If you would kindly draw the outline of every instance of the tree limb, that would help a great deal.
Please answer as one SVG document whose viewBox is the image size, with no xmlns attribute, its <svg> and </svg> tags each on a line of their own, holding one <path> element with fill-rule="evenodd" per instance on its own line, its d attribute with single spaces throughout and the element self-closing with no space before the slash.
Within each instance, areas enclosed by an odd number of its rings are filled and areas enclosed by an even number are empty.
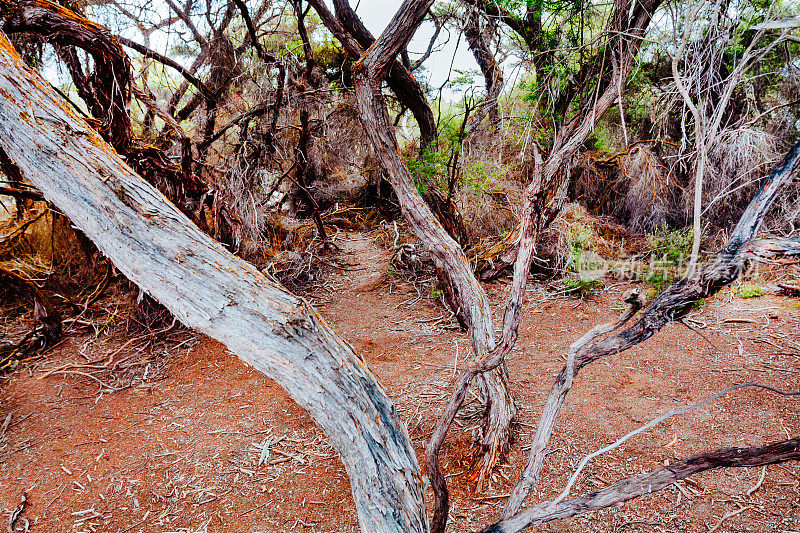
<svg viewBox="0 0 800 533">
<path fill-rule="evenodd" d="M 430 146 L 435 146 L 438 137 L 436 123 L 423 89 L 407 68 L 395 60 L 396 54 L 390 61 L 392 66 L 387 82 L 399 101 L 411 111 L 420 129 L 420 147 L 421 151 Z M 341 18 L 335 17 L 328 9 L 323 0 L 308 0 L 309 4 L 313 7 L 326 27 L 342 44 L 350 56 L 355 59 L 360 58 L 375 40 L 346 1 L 342 0 L 337 0 L 337 12 Z"/>
<path fill-rule="evenodd" d="M 483 529 L 481 533 L 516 533 L 529 527 L 602 509 L 659 491 L 682 479 L 710 470 L 735 467 L 750 467 L 781 463 L 794 460 L 800 460 L 800 437 L 761 447 L 741 448 L 724 448 L 692 456 L 646 474 L 627 478 L 593 493 L 554 504 L 547 502 L 522 511 L 516 515 Z"/>
<path fill-rule="evenodd" d="M 207 86 L 198 78 L 188 70 L 173 60 L 143 45 L 121 36 L 116 36 L 116 38 L 121 44 L 138 52 L 146 57 L 157 61 L 175 70 L 185 78 L 190 83 L 196 87 L 205 98 L 213 98 L 213 94 Z"/>
<path fill-rule="evenodd" d="M 729 237 L 727 243 L 710 264 L 695 274 L 664 289 L 642 313 L 640 317 L 630 328 L 583 347 L 576 353 L 574 366 L 567 365 L 562 369 L 552 387 L 534 437 L 528 462 L 503 511 L 503 519 L 508 518 L 519 511 L 524 500 L 538 482 L 549 442 L 559 412 L 577 374 L 586 365 L 598 359 L 618 354 L 648 339 L 660 331 L 667 323 L 678 320 L 689 312 L 696 301 L 712 296 L 739 277 L 751 259 L 760 255 L 771 257 L 797 257 L 797 241 L 753 240 L 764 216 L 779 192 L 792 181 L 800 165 L 800 142 L 798 142 L 768 176 L 761 189 L 753 198 Z"/>
</svg>

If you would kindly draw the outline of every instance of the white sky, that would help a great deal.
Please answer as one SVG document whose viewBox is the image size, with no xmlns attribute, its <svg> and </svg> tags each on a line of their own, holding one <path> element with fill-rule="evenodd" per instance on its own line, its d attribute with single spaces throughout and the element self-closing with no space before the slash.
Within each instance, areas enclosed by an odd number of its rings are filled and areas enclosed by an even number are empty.
<svg viewBox="0 0 800 533">
<path fill-rule="evenodd" d="M 465 40 L 460 38 L 457 31 L 450 32 L 444 27 L 439 35 L 432 54 L 415 74 L 418 78 L 426 80 L 430 87 L 434 92 L 431 96 L 436 98 L 436 91 L 448 80 L 458 76 L 458 71 L 474 71 L 475 86 L 483 89 L 483 78 Z M 401 5 L 402 0 L 350 0 L 353 7 L 369 30 L 377 37 L 383 30 Z M 433 23 L 423 23 L 417 31 L 408 48 L 411 61 L 416 60 L 427 48 L 434 31 Z M 71 79 L 65 69 L 54 68 L 55 64 L 44 70 L 45 77 L 57 86 Z M 167 48 L 170 39 L 166 34 L 155 33 L 150 46 L 163 53 Z M 141 41 L 141 35 L 132 25 L 129 31 L 121 32 L 136 41 Z M 445 99 L 460 99 L 459 94 L 445 87 L 443 93 Z M 129 51 L 134 57 L 138 54 Z M 329 8 L 334 11 L 328 0 Z M 100 19 L 101 24 L 107 22 Z M 182 58 L 174 58 L 180 62 Z"/>
<path fill-rule="evenodd" d="M 424 75 L 433 89 L 438 89 L 450 76 L 454 77 L 458 75 L 454 70 L 472 70 L 477 71 L 478 67 L 465 41 L 462 37 L 457 47 L 458 35 L 453 31 L 448 42 L 444 44 L 448 37 L 448 32 L 444 28 L 440 34 L 432 54 L 423 65 L 425 69 Z M 351 4 L 369 30 L 377 37 L 383 30 L 402 4 L 402 0 L 351 0 Z M 408 48 L 410 57 L 412 62 L 416 59 L 425 51 L 434 32 L 434 26 L 430 23 L 425 23 L 417 31 Z M 479 72 L 474 78 L 477 86 L 483 86 L 483 79 Z"/>
</svg>

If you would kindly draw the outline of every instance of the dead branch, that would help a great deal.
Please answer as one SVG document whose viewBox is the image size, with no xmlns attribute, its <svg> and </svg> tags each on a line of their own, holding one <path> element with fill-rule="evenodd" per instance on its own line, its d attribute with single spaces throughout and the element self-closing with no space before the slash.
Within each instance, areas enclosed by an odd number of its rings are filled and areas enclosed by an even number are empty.
<svg viewBox="0 0 800 533">
<path fill-rule="evenodd" d="M 796 396 L 800 395 L 800 391 L 783 391 L 767 385 L 753 382 L 731 386 L 701 401 L 686 407 L 670 411 L 660 416 L 624 435 L 611 444 L 585 456 L 574 471 L 564 489 L 557 498 L 555 498 L 551 503 L 557 503 L 565 499 L 569 494 L 570 490 L 589 461 L 620 446 L 630 438 L 647 430 L 674 416 L 684 414 L 703 406 L 729 393 L 743 388 L 754 387 L 764 389 L 785 396 Z"/>
<path fill-rule="evenodd" d="M 140 44 L 121 36 L 116 36 L 116 40 L 120 42 L 121 44 L 138 52 L 149 59 L 153 59 L 173 69 L 183 76 L 187 81 L 193 85 L 207 98 L 213 98 L 213 94 L 209 88 L 198 78 L 188 70 L 173 60 Z"/>
<path fill-rule="evenodd" d="M 128 108 L 130 97 L 130 64 L 119 43 L 107 29 L 49 0 L 26 0 L 21 2 L 3 2 L 0 6 L 0 29 L 6 33 L 26 32 L 40 35 L 63 48 L 79 47 L 92 55 L 95 63 L 95 72 L 87 78 L 82 73 L 74 80 L 77 88 L 95 117 L 101 120 L 101 135 L 121 153 L 126 153 L 131 141 L 131 126 Z M 71 63 L 70 71 L 76 74 L 81 67 Z"/>
<path fill-rule="evenodd" d="M 752 467 L 780 463 L 800 459 L 800 437 L 761 447 L 739 448 L 724 448 L 693 456 L 643 475 L 627 478 L 593 493 L 554 504 L 549 502 L 537 505 L 482 530 L 483 533 L 513 533 L 554 520 L 558 520 L 605 508 L 660 491 L 678 481 L 699 473 L 720 468 Z"/>
<path fill-rule="evenodd" d="M 28 199 L 40 201 L 44 199 L 43 195 L 39 192 L 35 190 L 27 189 L 21 189 L 9 187 L 0 187 L 0 194 L 22 199 Z"/>
<path fill-rule="evenodd" d="M 770 173 L 761 189 L 752 200 L 729 237 L 727 243 L 710 264 L 691 277 L 682 280 L 664 289 L 644 311 L 638 320 L 630 328 L 581 348 L 575 356 L 574 366 L 565 365 L 552 387 L 535 435 L 526 467 L 504 508 L 503 519 L 508 518 L 518 512 L 525 498 L 538 482 L 546 451 L 558 414 L 577 374 L 584 366 L 598 359 L 618 354 L 648 339 L 660 331 L 667 323 L 678 320 L 690 311 L 694 302 L 713 295 L 739 277 L 751 259 L 761 256 L 771 257 L 782 249 L 773 239 L 754 240 L 762 219 L 780 191 L 792 181 L 800 165 L 800 143 L 796 143 L 781 163 Z M 789 250 L 795 250 L 796 243 L 792 241 L 784 247 Z"/>
</svg>

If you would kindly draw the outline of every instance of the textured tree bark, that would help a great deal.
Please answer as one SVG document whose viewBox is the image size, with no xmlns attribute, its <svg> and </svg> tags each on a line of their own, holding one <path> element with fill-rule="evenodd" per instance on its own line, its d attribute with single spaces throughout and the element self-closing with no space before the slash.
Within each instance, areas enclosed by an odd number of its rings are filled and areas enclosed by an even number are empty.
<svg viewBox="0 0 800 533">
<path fill-rule="evenodd" d="M 4 35 L 0 34 L 0 145 L 25 176 L 70 218 L 127 277 L 168 308 L 181 322 L 224 343 L 231 352 L 277 382 L 312 416 L 339 454 L 349 474 L 362 532 L 424 532 L 428 531 L 420 471 L 408 435 L 393 406 L 360 356 L 330 329 L 311 306 L 230 253 L 196 227 L 160 193 L 131 170 L 111 148 L 64 104 L 40 76 L 27 68 Z"/>
<path fill-rule="evenodd" d="M 675 482 L 705 471 L 722 468 L 741 467 L 752 467 L 780 463 L 800 459 L 800 438 L 794 438 L 762 447 L 742 448 L 726 448 L 692 456 L 651 472 L 622 480 L 593 493 L 553 504 L 549 502 L 531 507 L 510 518 L 483 529 L 481 533 L 515 533 L 527 528 L 555 520 L 563 519 L 620 504 L 632 499 L 648 495 L 668 487 Z"/>
<path fill-rule="evenodd" d="M 404 48 L 434 0 L 407 0 L 378 39 L 354 67 L 356 96 L 360 118 L 387 173 L 404 215 L 413 230 L 430 251 L 438 270 L 447 276 L 463 312 L 471 338 L 475 358 L 483 359 L 495 349 L 494 330 L 489 301 L 460 246 L 446 231 L 417 191 L 410 174 L 399 153 L 397 143 L 381 92 L 382 81 L 397 55 Z M 487 414 L 480 450 L 484 456 L 480 470 L 482 475 L 492 468 L 505 452 L 510 440 L 510 424 L 517 411 L 509 390 L 505 365 L 502 361 L 497 367 L 479 375 L 479 386 L 486 392 Z"/>
<path fill-rule="evenodd" d="M 498 99 L 503 87 L 503 78 L 502 71 L 490 49 L 490 43 L 486 34 L 491 30 L 482 27 L 480 14 L 477 9 L 469 9 L 464 26 L 464 34 L 475 59 L 479 66 L 484 77 L 486 89 L 486 95 L 476 110 L 468 119 L 465 130 L 468 135 L 475 131 L 484 118 L 488 117 L 490 127 L 496 126 L 498 119 Z"/>
<path fill-rule="evenodd" d="M 407 107 L 412 112 L 420 130 L 420 147 L 421 151 L 430 146 L 435 146 L 438 137 L 435 119 L 421 86 L 407 68 L 397 61 L 393 61 L 387 80 L 389 86 L 403 106 Z M 329 11 L 323 0 L 309 0 L 309 4 L 314 8 L 327 28 L 340 41 L 352 58 L 359 58 L 370 47 L 375 40 L 352 9 L 346 0 L 338 0 L 334 2 L 338 19 Z"/>
<path fill-rule="evenodd" d="M 759 192 L 753 198 L 730 235 L 726 244 L 710 264 L 698 272 L 664 289 L 642 313 L 639 319 L 630 327 L 598 341 L 585 343 L 569 354 L 568 361 L 553 384 L 531 445 L 530 455 L 523 473 L 506 503 L 502 516 L 505 520 L 518 512 L 524 500 L 538 482 L 551 435 L 561 408 L 578 372 L 585 366 L 598 359 L 618 354 L 648 339 L 657 333 L 668 323 L 680 319 L 689 312 L 696 301 L 713 295 L 739 277 L 752 260 L 779 262 L 796 261 L 800 256 L 800 241 L 796 239 L 755 239 L 761 221 L 780 191 L 792 181 L 800 168 L 800 141 L 772 171 Z"/>
</svg>

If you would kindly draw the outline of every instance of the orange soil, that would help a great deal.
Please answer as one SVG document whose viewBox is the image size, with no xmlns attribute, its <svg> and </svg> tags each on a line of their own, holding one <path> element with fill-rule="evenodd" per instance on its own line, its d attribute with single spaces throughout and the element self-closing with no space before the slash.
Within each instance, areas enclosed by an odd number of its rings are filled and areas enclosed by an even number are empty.
<svg viewBox="0 0 800 533">
<path fill-rule="evenodd" d="M 4 525 L 25 492 L 29 501 L 15 526 L 41 532 L 177 532 L 358 531 L 355 510 L 343 467 L 313 422 L 279 387 L 226 352 L 220 344 L 204 338 L 190 353 L 178 350 L 156 377 L 119 392 L 99 394 L 96 382 L 79 375 L 43 374 L 68 362 L 85 361 L 78 352 L 88 339 L 75 337 L 53 350 L 39 368 L 19 370 L 0 383 L 0 425 L 10 411 L 13 419 L 0 445 L 0 509 Z M 744 300 L 726 290 L 693 315 L 691 323 L 706 339 L 680 323 L 671 325 L 650 341 L 612 359 L 596 362 L 581 373 L 560 417 L 536 501 L 558 494 L 580 458 L 667 411 L 693 403 L 733 384 L 756 380 L 788 391 L 800 388 L 800 354 L 768 343 L 800 342 L 800 304 L 772 295 Z M 322 314 L 369 362 L 407 424 L 419 457 L 454 383 L 454 368 L 470 353 L 467 335 L 453 329 L 443 312 L 403 283 L 385 283 L 389 254 L 364 235 L 352 234 L 339 243 L 345 259 L 358 269 L 335 272 L 313 297 Z M 591 300 L 555 299 L 539 286 L 529 289 L 519 343 L 508 359 L 512 388 L 521 408 L 518 436 L 506 464 L 497 471 L 488 490 L 476 495 L 467 482 L 471 420 L 451 431 L 442 459 L 452 492 L 451 531 L 473 531 L 495 519 L 527 456 L 527 447 L 546 396 L 568 345 L 594 325 L 616 318 L 620 294 L 632 284 L 610 282 L 608 288 Z M 744 509 L 724 521 L 717 531 L 800 531 L 800 464 L 768 466 L 761 486 L 748 495 L 762 474 L 761 469 L 731 470 L 703 474 L 681 485 L 626 505 L 539 528 L 548 531 L 710 531 L 726 514 Z M 800 435 L 800 401 L 753 389 L 737 391 L 690 413 L 669 420 L 596 460 L 582 475 L 572 494 L 586 493 L 621 478 L 656 468 L 667 461 L 719 447 L 757 445 Z M 84 351 L 95 359 L 124 345 L 126 338 L 92 344 Z M 498 317 L 501 313 L 506 281 L 486 286 Z M 272 442 L 264 464 L 258 465 L 265 440 Z"/>
</svg>

